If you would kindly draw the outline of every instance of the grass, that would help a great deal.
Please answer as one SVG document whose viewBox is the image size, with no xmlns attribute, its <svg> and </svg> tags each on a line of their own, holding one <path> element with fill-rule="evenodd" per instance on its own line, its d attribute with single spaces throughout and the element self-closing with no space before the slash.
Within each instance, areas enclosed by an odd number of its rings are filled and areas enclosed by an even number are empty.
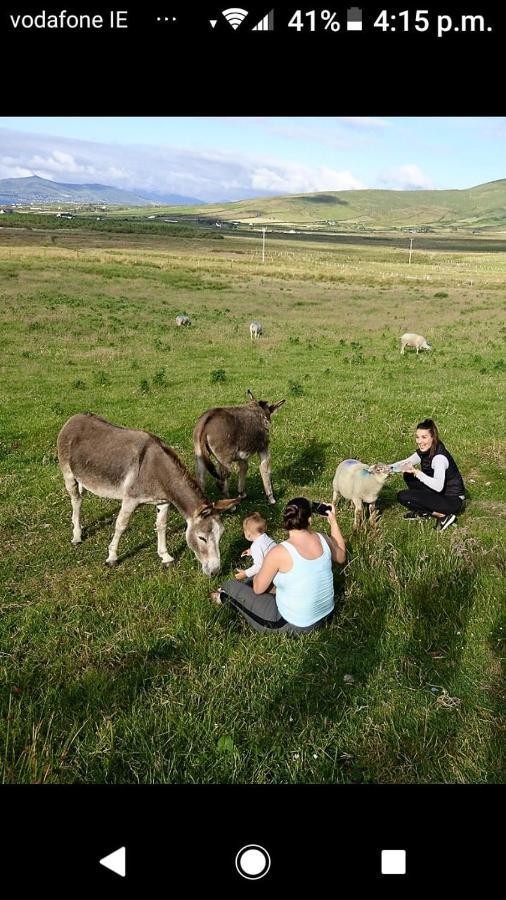
<svg viewBox="0 0 506 900">
<path fill-rule="evenodd" d="M 266 263 L 261 263 L 261 242 L 229 235 L 221 242 L 74 231 L 58 235 L 0 230 L 0 309 L 3 351 L 0 435 L 0 504 L 1 576 L 0 663 L 1 695 L 0 754 L 4 782 L 457 783 L 502 781 L 501 734 L 504 559 L 501 553 L 506 508 L 502 416 L 504 409 L 504 252 L 456 253 L 435 250 L 409 265 L 395 248 L 270 240 Z M 222 577 L 208 581 L 185 544 L 183 520 L 170 511 L 168 548 L 176 563 L 167 573 L 157 558 L 153 509 L 139 508 L 120 544 L 120 566 L 109 572 L 104 563 L 118 504 L 86 495 L 82 510 L 84 543 L 71 547 L 70 505 L 56 461 L 55 437 L 68 416 L 89 409 L 117 423 L 159 433 L 193 469 L 191 432 L 198 415 L 209 406 L 246 401 L 246 388 L 271 401 L 288 397 L 272 424 L 273 479 L 278 506 L 267 506 L 256 463 L 249 468 L 247 500 L 223 521 Z M 211 605 L 207 593 L 240 564 L 242 516 L 256 508 L 266 515 L 272 535 L 279 540 L 282 504 L 297 493 L 327 501 L 336 464 L 349 455 L 372 461 L 392 461 L 412 451 L 414 425 L 431 414 L 463 473 L 470 499 L 457 527 L 439 535 L 425 522 L 406 523 L 394 498 L 402 480 L 391 479 L 382 494 L 379 531 L 352 533 L 352 511 L 344 504 L 337 513 L 350 551 L 346 567 L 336 574 L 336 616 L 330 629 L 297 639 L 252 633 L 232 611 Z M 405 330 L 425 334 L 434 353 L 399 355 L 399 337 Z M 263 323 L 264 337 L 251 344 L 248 323 L 255 317 Z M 177 329 L 174 317 L 186 309 L 193 327 Z"/>
</svg>

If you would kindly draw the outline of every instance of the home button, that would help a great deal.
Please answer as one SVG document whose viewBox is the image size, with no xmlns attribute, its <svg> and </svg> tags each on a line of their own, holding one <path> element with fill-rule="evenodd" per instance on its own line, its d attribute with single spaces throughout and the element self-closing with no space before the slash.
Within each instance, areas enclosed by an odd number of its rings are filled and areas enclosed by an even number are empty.
<svg viewBox="0 0 506 900">
<path fill-rule="evenodd" d="M 252 844 L 242 847 L 239 851 L 236 856 L 235 862 L 237 870 L 242 877 L 251 880 L 256 880 L 264 877 L 270 869 L 271 862 L 269 854 L 265 848 L 259 845 Z"/>
</svg>

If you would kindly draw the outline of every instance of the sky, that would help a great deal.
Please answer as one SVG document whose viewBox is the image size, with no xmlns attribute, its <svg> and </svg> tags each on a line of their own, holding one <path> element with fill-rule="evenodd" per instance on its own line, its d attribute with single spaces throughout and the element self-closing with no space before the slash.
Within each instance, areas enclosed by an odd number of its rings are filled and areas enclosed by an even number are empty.
<svg viewBox="0 0 506 900">
<path fill-rule="evenodd" d="M 425 190 L 460 189 L 506 177 L 506 117 L 431 118 L 427 117 L 222 117 L 0 117 L 0 179 L 37 175 L 57 182 L 104 184 L 136 192 L 148 191 L 177 194 L 207 202 L 225 202 L 263 196 L 361 189 Z"/>
</svg>

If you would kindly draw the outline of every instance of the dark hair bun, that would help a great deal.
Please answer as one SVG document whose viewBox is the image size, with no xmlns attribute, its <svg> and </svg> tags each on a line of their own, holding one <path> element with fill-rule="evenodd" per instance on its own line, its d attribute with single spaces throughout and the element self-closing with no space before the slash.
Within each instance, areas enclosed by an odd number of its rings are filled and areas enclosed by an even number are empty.
<svg viewBox="0 0 506 900">
<path fill-rule="evenodd" d="M 303 497 L 298 497 L 289 501 L 284 510 L 283 515 L 283 525 L 286 530 L 299 530 L 308 528 L 312 510 L 310 501 Z"/>
</svg>

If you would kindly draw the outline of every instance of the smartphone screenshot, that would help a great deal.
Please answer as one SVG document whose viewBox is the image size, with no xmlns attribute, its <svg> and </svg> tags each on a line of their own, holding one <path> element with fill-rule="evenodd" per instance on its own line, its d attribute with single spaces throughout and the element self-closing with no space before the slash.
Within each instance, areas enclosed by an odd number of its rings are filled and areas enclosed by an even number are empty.
<svg viewBox="0 0 506 900">
<path fill-rule="evenodd" d="M 80 889 L 120 897 L 231 889 L 239 896 L 297 890 L 336 895 L 356 888 L 371 898 L 470 888 L 487 896 L 500 875 L 499 828 L 494 814 L 504 797 L 504 674 L 506 127 L 501 91 L 506 22 L 500 8 L 469 5 L 160 4 L 137 5 L 6 6 L 0 14 L 3 86 L 0 110 L 0 825 L 3 883 L 23 894 L 35 888 L 66 898 Z"/>
</svg>

